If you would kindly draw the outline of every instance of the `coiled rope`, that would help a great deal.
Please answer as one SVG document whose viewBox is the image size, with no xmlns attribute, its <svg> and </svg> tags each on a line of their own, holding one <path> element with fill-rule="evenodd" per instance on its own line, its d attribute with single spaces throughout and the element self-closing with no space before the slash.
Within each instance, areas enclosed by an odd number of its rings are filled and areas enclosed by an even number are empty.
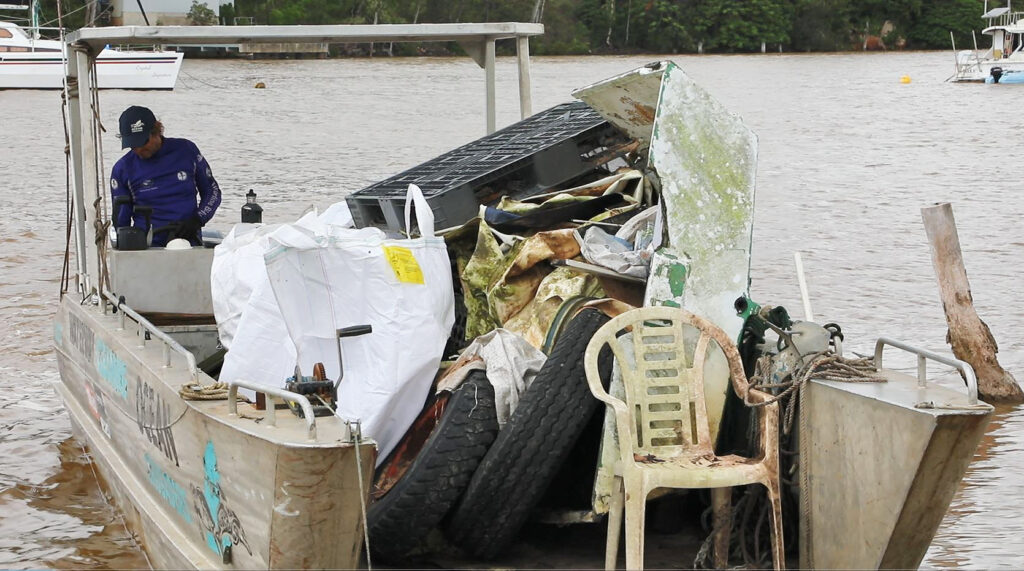
<svg viewBox="0 0 1024 571">
<path fill-rule="evenodd" d="M 870 357 L 852 359 L 842 357 L 827 350 L 800 356 L 802 364 L 777 382 L 771 382 L 771 372 L 774 359 L 774 355 L 764 355 L 756 362 L 754 375 L 750 379 L 750 387 L 774 395 L 770 398 L 758 403 L 746 402 L 747 406 L 758 407 L 780 401 L 784 410 L 784 417 L 783 433 L 789 435 L 797 407 L 797 403 L 803 400 L 803 389 L 811 379 L 830 381 L 861 383 L 879 383 L 887 380 L 878 374 L 873 361 Z"/>
<path fill-rule="evenodd" d="M 229 384 L 222 382 L 216 382 L 209 385 L 204 385 L 196 383 L 191 383 L 183 385 L 179 391 L 179 395 L 186 400 L 222 400 L 228 398 Z"/>
</svg>

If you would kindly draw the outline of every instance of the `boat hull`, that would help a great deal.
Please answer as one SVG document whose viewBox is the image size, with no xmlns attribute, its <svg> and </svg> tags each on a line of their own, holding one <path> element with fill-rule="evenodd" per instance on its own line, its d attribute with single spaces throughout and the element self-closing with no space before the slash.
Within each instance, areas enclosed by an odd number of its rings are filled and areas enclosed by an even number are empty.
<svg viewBox="0 0 1024 571">
<path fill-rule="evenodd" d="M 922 561 L 990 420 L 993 408 L 985 403 L 971 404 L 963 393 L 935 385 L 920 387 L 916 378 L 889 369 L 883 371 L 886 383 L 849 383 L 812 380 L 807 394 L 806 431 L 801 427 L 801 448 L 810 456 L 801 462 L 802 487 L 809 489 L 808 509 L 801 509 L 801 568 L 830 569 L 917 568 Z"/>
<path fill-rule="evenodd" d="M 170 90 L 174 88 L 184 54 L 172 52 L 123 52 L 105 49 L 98 57 L 96 65 L 99 89 Z M 0 52 L 0 89 L 62 89 L 65 73 L 64 59 L 60 52 L 46 51 L 32 52 Z"/>
<path fill-rule="evenodd" d="M 144 549 L 155 568 L 215 568 L 230 565 L 237 568 L 351 568 L 358 565 L 362 546 L 361 503 L 367 499 L 365 482 L 371 481 L 375 450 L 370 442 L 357 449 L 343 438 L 344 428 L 339 418 L 325 417 L 317 422 L 318 439 L 309 440 L 305 422 L 285 411 L 279 413 L 276 426 L 269 426 L 262 412 L 240 405 L 238 414 L 230 415 L 226 401 L 185 401 L 177 390 L 192 380 L 184 358 L 172 352 L 169 366 L 161 342 L 149 341 L 144 345 L 134 331 L 119 330 L 120 319 L 95 306 L 78 304 L 64 297 L 55 322 L 55 341 L 61 378 L 56 391 L 63 398 L 77 436 L 89 446 L 96 465 L 130 525 L 141 536 Z"/>
<path fill-rule="evenodd" d="M 1001 68 L 1004 74 L 1024 72 L 1024 57 L 1016 54 L 1012 57 L 996 59 L 991 57 L 979 57 L 969 50 L 957 54 L 956 73 L 950 78 L 950 82 L 963 83 L 992 83 L 992 68 Z"/>
</svg>

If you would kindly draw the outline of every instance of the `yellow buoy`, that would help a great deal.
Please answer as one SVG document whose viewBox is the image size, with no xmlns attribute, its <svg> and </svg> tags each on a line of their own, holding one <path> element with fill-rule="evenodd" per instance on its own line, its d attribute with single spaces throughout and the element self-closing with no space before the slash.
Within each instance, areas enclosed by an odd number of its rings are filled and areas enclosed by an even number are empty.
<svg viewBox="0 0 1024 571">
<path fill-rule="evenodd" d="M 254 88 L 258 89 L 262 89 L 266 88 L 266 86 L 264 82 L 257 82 L 254 87 Z"/>
<path fill-rule="evenodd" d="M 900 83 L 904 84 L 908 84 L 911 83 L 911 79 L 909 75 L 902 75 L 900 79 Z"/>
</svg>

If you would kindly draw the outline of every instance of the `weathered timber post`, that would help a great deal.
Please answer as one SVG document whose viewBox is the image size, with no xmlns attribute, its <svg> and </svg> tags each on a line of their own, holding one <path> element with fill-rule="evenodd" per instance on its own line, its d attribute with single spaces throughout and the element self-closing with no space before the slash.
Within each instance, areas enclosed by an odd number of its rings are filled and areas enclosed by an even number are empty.
<svg viewBox="0 0 1024 571">
<path fill-rule="evenodd" d="M 989 401 L 1019 403 L 1024 402 L 1024 392 L 1011 374 L 1000 366 L 996 357 L 998 348 L 989 328 L 979 317 L 975 311 L 951 205 L 947 203 L 938 203 L 933 206 L 922 208 L 922 216 L 930 245 L 933 264 L 939 284 L 940 294 L 948 326 L 947 341 L 951 346 L 955 357 L 970 364 L 974 369 L 977 376 L 979 393 L 982 398 Z"/>
</svg>

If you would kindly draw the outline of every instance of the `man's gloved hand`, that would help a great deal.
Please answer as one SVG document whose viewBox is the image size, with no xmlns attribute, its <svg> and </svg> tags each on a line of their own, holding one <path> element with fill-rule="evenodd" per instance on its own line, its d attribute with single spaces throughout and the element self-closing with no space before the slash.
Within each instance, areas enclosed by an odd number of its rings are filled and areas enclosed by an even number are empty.
<svg viewBox="0 0 1024 571">
<path fill-rule="evenodd" d="M 193 216 L 187 220 L 179 221 L 177 229 L 173 231 L 173 238 L 182 238 L 188 240 L 194 244 L 199 239 L 200 233 L 203 223 L 201 219 L 197 216 Z"/>
</svg>

